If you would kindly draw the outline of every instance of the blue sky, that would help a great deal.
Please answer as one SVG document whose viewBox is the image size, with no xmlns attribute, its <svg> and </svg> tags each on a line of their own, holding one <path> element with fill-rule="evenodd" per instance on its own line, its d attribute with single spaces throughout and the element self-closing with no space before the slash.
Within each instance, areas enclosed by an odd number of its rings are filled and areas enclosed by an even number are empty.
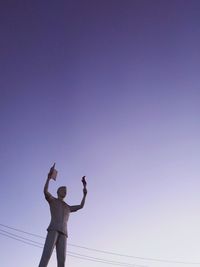
<svg viewBox="0 0 200 267">
<path fill-rule="evenodd" d="M 55 195 L 58 186 L 67 185 L 68 189 L 67 204 L 79 204 L 82 197 L 81 176 L 86 175 L 88 183 L 88 196 L 84 209 L 70 216 L 69 229 L 68 250 L 78 253 L 123 262 L 127 262 L 150 267 L 175 267 L 175 263 L 158 262 L 154 261 L 110 256 L 69 246 L 73 244 L 147 258 L 164 259 L 173 261 L 198 262 L 200 267 L 199 246 L 200 234 L 199 230 L 200 218 L 199 176 L 200 92 L 199 74 L 200 64 L 200 5 L 199 1 L 159 1 L 153 0 L 121 1 L 117 0 L 85 1 L 19 1 L 2 1 L 0 10 L 1 30 L 1 50 L 0 108 L 1 130 L 0 148 L 1 162 L 1 185 L 0 189 L 1 213 L 0 223 L 29 232 L 44 236 L 50 219 L 49 208 L 42 191 L 49 168 L 55 161 L 59 174 L 56 182 L 51 181 L 50 190 Z M 33 267 L 38 265 L 43 250 L 0 235 L 0 256 L 3 267 Z M 109 266 L 105 264 L 69 257 L 67 261 L 71 267 Z M 56 266 L 55 256 L 50 260 L 49 267 Z"/>
</svg>

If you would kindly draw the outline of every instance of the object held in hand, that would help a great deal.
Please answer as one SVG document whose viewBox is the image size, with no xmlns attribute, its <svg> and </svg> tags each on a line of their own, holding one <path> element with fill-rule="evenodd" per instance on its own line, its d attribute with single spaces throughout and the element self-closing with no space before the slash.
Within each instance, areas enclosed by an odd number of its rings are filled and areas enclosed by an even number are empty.
<svg viewBox="0 0 200 267">
<path fill-rule="evenodd" d="M 87 183 L 85 179 L 85 176 L 83 176 L 82 179 L 83 186 L 86 187 Z"/>
<path fill-rule="evenodd" d="M 55 169 L 55 162 L 54 165 L 51 167 L 50 172 L 50 178 L 56 181 L 58 171 Z"/>
</svg>

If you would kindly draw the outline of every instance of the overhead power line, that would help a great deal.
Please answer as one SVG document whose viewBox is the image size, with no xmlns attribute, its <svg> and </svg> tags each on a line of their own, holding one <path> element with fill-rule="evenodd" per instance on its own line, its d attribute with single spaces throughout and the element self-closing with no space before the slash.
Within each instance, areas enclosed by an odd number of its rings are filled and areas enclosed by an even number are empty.
<svg viewBox="0 0 200 267">
<path fill-rule="evenodd" d="M 139 265 L 134 263 L 134 264 L 109 260 L 96 257 L 94 257 L 82 254 L 69 251 L 67 251 L 67 254 L 68 256 L 80 259 L 85 260 L 102 263 L 112 265 L 124 267 L 148 267 L 145 265 Z M 37 242 L 33 240 L 26 238 L 23 237 L 19 235 L 16 235 L 10 232 L 0 229 L 0 235 L 10 238 L 23 243 L 39 248 L 43 248 L 44 243 Z"/>
<path fill-rule="evenodd" d="M 90 251 L 106 254 L 116 256 L 130 258 L 137 260 L 150 261 L 155 262 L 159 262 L 172 264 L 176 264 L 193 265 L 199 265 L 200 267 L 200 262 L 182 261 L 171 260 L 155 258 L 144 257 L 136 256 L 114 252 L 113 251 L 101 250 L 84 246 L 68 243 L 69 246 L 75 247 L 83 249 Z M 6 225 L 0 223 L 0 226 L 19 232 L 32 236 L 43 239 L 45 239 L 45 237 L 35 234 L 28 232 Z"/>
<path fill-rule="evenodd" d="M 0 223 L 0 226 L 5 227 L 5 228 L 13 230 L 19 232 L 32 236 L 40 238 L 45 239 L 43 236 L 39 235 L 24 231 L 20 229 L 15 228 L 7 225 L 3 224 Z"/>
<path fill-rule="evenodd" d="M 0 232 L 0 235 L 8 237 L 21 242 L 26 244 L 34 246 L 39 248 L 43 248 L 41 246 L 37 245 L 34 244 L 23 240 L 15 237 L 13 237 L 10 235 L 3 233 Z"/>
<path fill-rule="evenodd" d="M 89 256 L 85 256 L 87 260 L 87 257 L 91 258 L 89 259 L 94 259 L 96 262 L 96 259 L 102 261 L 100 262 L 113 265 L 117 265 L 129 267 L 148 267 L 145 265 L 140 265 L 133 263 L 135 264 L 129 263 L 124 263 L 111 260 L 107 260 L 94 257 Z M 70 253 L 71 256 L 72 254 L 76 256 L 82 256 L 82 254 L 71 252 Z"/>
</svg>

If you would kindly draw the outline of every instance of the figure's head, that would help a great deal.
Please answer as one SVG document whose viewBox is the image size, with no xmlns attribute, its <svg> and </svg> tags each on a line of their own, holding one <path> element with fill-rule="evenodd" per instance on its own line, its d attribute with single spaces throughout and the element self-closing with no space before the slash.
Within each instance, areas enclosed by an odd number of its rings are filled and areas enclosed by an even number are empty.
<svg viewBox="0 0 200 267">
<path fill-rule="evenodd" d="M 67 193 L 67 189 L 66 186 L 62 186 L 58 188 L 57 192 L 58 198 L 64 199 Z"/>
</svg>

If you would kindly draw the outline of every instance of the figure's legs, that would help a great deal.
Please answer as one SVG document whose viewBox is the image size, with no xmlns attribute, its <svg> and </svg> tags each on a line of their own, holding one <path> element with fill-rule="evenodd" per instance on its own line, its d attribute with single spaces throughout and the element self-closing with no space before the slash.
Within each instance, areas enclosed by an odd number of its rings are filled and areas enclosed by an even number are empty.
<svg viewBox="0 0 200 267">
<path fill-rule="evenodd" d="M 47 235 L 44 247 L 42 256 L 40 262 L 39 267 L 47 267 L 49 260 L 51 256 L 56 243 L 58 238 L 59 233 L 56 231 L 49 231 Z"/>
<path fill-rule="evenodd" d="M 57 265 L 58 263 L 57 267 L 63 267 L 65 266 L 66 252 L 66 245 L 67 237 L 63 234 L 60 233 L 58 237 L 58 239 L 56 245 L 57 261 Z"/>
</svg>

